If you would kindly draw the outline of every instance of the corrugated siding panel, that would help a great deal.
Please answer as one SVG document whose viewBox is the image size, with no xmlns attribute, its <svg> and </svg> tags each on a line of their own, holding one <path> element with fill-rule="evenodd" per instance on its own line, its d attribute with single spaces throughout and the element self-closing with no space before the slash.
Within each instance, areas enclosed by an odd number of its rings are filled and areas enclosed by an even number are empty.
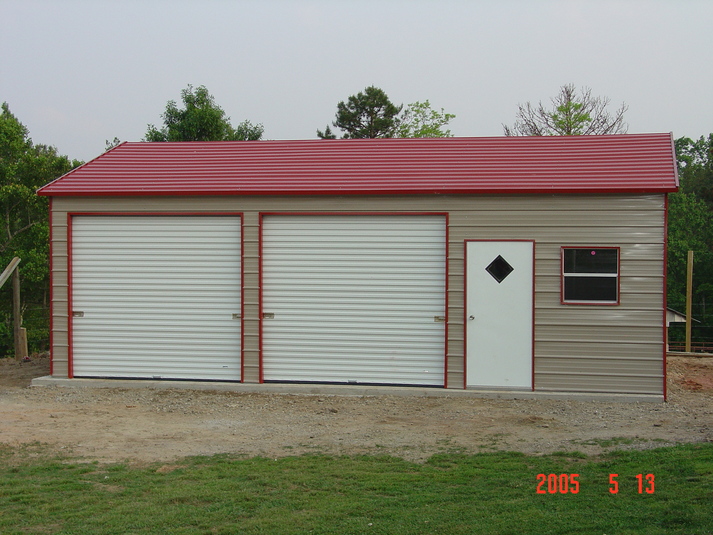
<svg viewBox="0 0 713 535">
<path fill-rule="evenodd" d="M 636 135 L 412 139 L 388 139 L 175 143 L 124 143 L 40 190 L 42 195 L 151 195 L 348 194 L 460 194 L 485 193 L 662 192 L 676 190 L 677 181 L 671 134 L 643 134 Z"/>
<path fill-rule="evenodd" d="M 661 395 L 661 372 L 645 375 L 640 372 L 628 374 L 616 373 L 618 374 L 604 373 L 600 374 L 584 373 L 579 374 L 562 372 L 554 375 L 551 383 L 543 383 L 538 386 L 537 391 L 579 392 L 596 393 L 647 394 L 656 394 Z"/>
<path fill-rule="evenodd" d="M 66 212 L 60 209 L 55 210 L 55 203 L 51 203 L 50 218 L 52 244 L 51 249 L 52 258 L 50 275 L 51 281 L 51 309 L 52 315 L 50 323 L 50 329 L 52 364 L 52 372 L 55 376 L 68 377 L 69 329 L 69 314 L 68 310 L 69 302 L 68 257 L 68 226 Z"/>
<path fill-rule="evenodd" d="M 240 318 L 234 318 L 232 314 L 240 314 L 240 221 L 239 217 L 147 216 L 76 216 L 72 223 L 72 288 L 73 310 L 82 313 L 83 317 L 73 317 L 73 368 L 75 376 L 232 380 L 241 379 L 240 346 Z"/>
<path fill-rule="evenodd" d="M 260 285 L 259 264 L 259 215 L 253 210 L 243 214 L 243 327 L 244 331 L 243 340 L 243 382 L 258 383 L 260 379 L 260 333 L 259 306 Z M 194 198 L 194 204 L 205 210 L 206 202 L 195 202 L 199 200 Z"/>
<path fill-rule="evenodd" d="M 445 324 L 434 320 L 436 316 L 445 316 L 445 218 L 430 216 L 266 216 L 263 220 L 263 311 L 275 317 L 263 320 L 263 367 L 265 380 L 444 385 Z"/>
<path fill-rule="evenodd" d="M 641 373 L 642 364 L 647 365 L 660 366 L 660 359 L 646 359 L 626 357 L 599 357 L 589 356 L 585 354 L 578 357 L 576 369 L 577 374 L 584 374 L 601 375 L 603 369 L 606 369 L 607 364 L 615 363 L 620 374 L 624 376 Z M 540 359 L 539 366 L 541 371 L 553 374 L 562 374 L 562 368 L 563 364 L 560 359 L 553 357 Z M 658 377 L 658 373 L 653 376 Z"/>
<path fill-rule="evenodd" d="M 661 342 L 654 340 L 644 343 L 628 344 L 624 342 L 601 340 L 593 343 L 589 341 L 569 339 L 565 344 L 560 339 L 552 342 L 539 340 L 537 344 L 538 364 L 544 363 L 550 358 L 556 360 L 559 370 L 576 369 L 580 358 L 595 358 L 600 360 L 603 369 L 608 370 L 612 363 L 607 361 L 622 361 L 633 359 L 658 364 L 646 370 L 650 372 L 660 368 L 662 358 L 661 349 Z"/>
</svg>

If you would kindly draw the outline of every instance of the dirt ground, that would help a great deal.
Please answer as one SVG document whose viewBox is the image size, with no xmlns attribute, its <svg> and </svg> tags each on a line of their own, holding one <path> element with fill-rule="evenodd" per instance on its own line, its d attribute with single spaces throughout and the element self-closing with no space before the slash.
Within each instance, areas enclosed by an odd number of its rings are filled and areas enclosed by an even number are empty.
<svg viewBox="0 0 713 535">
<path fill-rule="evenodd" d="M 571 451 L 595 454 L 614 449 L 642 449 L 686 442 L 713 442 L 713 358 L 669 357 L 669 401 L 665 403 L 588 402 L 551 400 L 495 400 L 491 399 L 370 396 L 290 395 L 178 390 L 28 387 L 32 378 L 49 374 L 48 358 L 36 356 L 29 363 L 0 358 L 0 443 L 27 450 L 27 445 L 44 444 L 44 449 L 88 460 L 169 463 L 185 456 L 222 453 L 276 457 L 306 453 L 343 454 L 389 454 L 418 462 L 440 452 L 519 451 L 531 454 Z"/>
</svg>

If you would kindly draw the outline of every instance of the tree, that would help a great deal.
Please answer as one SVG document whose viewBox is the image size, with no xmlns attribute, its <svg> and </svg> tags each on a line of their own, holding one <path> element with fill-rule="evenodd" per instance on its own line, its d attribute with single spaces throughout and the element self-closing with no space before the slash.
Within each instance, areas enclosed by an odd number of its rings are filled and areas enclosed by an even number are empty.
<svg viewBox="0 0 713 535">
<path fill-rule="evenodd" d="M 242 121 L 244 122 L 239 123 L 230 136 L 225 140 L 232 141 L 256 141 L 261 140 L 264 132 L 264 128 L 262 124 L 253 124 L 247 120 Z"/>
<path fill-rule="evenodd" d="M 675 140 L 675 144 L 680 184 L 680 191 L 669 195 L 668 228 L 668 239 L 667 292 L 669 306 L 682 311 L 686 304 L 687 251 L 694 251 L 693 314 L 698 323 L 694 323 L 694 336 L 698 341 L 710 343 L 713 339 L 713 257 L 713 134 L 700 137 L 697 141 L 684 137 Z M 672 338 L 682 340 L 684 335 L 682 327 L 669 330 Z"/>
<path fill-rule="evenodd" d="M 713 209 L 713 133 L 706 136 L 701 136 L 696 142 L 686 136 L 675 140 L 675 146 L 678 164 L 681 191 L 694 194 L 708 203 L 709 207 Z"/>
<path fill-rule="evenodd" d="M 336 118 L 332 125 L 344 131 L 342 139 L 371 138 L 407 138 L 452 137 L 450 130 L 442 130 L 456 115 L 445 113 L 442 107 L 440 112 L 432 109 L 429 101 L 411 103 L 404 109 L 403 105 L 395 106 L 382 89 L 371 86 L 356 95 L 351 96 L 346 102 L 338 102 Z M 327 126 L 324 131 L 317 130 L 318 137 L 325 139 L 336 139 L 337 135 Z"/>
<path fill-rule="evenodd" d="M 344 131 L 342 139 L 377 138 L 387 138 L 394 137 L 399 123 L 398 115 L 404 107 L 394 105 L 383 90 L 371 86 L 356 95 L 350 96 L 345 104 L 344 100 L 337 104 L 336 120 L 331 124 Z M 323 139 L 336 139 L 328 125 L 324 132 L 317 130 L 317 135 Z"/>
<path fill-rule="evenodd" d="M 114 137 L 113 141 L 105 140 L 105 152 L 111 150 L 123 142 L 117 137 Z"/>
<path fill-rule="evenodd" d="M 503 124 L 505 136 L 534 136 L 614 134 L 626 133 L 628 127 L 622 118 L 629 107 L 624 104 L 611 115 L 607 110 L 610 100 L 605 97 L 593 97 L 589 88 L 584 87 L 579 95 L 572 83 L 561 87 L 559 94 L 551 100 L 553 107 L 547 110 L 541 102 L 535 107 L 529 103 L 518 105 L 517 120 L 511 128 Z"/>
<path fill-rule="evenodd" d="M 28 312 L 24 320 L 31 322 L 28 328 L 30 346 L 37 350 L 42 340 L 48 337 L 49 321 L 46 312 L 46 303 L 49 286 L 49 248 L 48 199 L 36 195 L 37 189 L 82 163 L 59 155 L 55 148 L 44 145 L 34 145 L 25 126 L 11 113 L 8 104 L 3 102 L 0 115 L 0 265 L 2 270 L 16 256 L 21 258 L 20 270 L 22 290 L 23 310 Z M 9 353 L 12 346 L 12 335 L 9 290 L 7 285 L 1 289 L 3 297 L 0 301 L 0 355 Z"/>
<path fill-rule="evenodd" d="M 181 94 L 184 108 L 179 108 L 176 102 L 172 100 L 167 103 L 165 112 L 161 115 L 165 124 L 160 130 L 153 125 L 148 125 L 145 141 L 236 141 L 261 140 L 264 130 L 261 124 L 254 125 L 247 120 L 239 124 L 237 128 L 233 128 L 228 118 L 204 85 L 194 89 L 190 84 Z"/>
<path fill-rule="evenodd" d="M 408 105 L 404 110 L 399 119 L 395 137 L 404 138 L 425 138 L 452 137 L 451 131 L 441 129 L 457 116 L 444 112 L 443 107 L 439 113 L 431 108 L 430 102 L 427 99 L 424 103 L 418 101 Z"/>
<path fill-rule="evenodd" d="M 702 254 L 710 257 L 713 252 L 713 214 L 706 204 L 693 193 L 677 192 L 669 195 L 668 254 L 668 286 L 670 300 L 674 303 L 685 303 L 687 253 L 690 249 L 698 255 Z M 710 269 L 706 269 L 709 275 L 713 276 L 713 266 L 709 261 L 704 263 L 701 267 L 710 265 Z M 704 274 L 698 271 L 697 277 Z"/>
<path fill-rule="evenodd" d="M 680 191 L 669 195 L 667 274 L 667 305 L 679 311 L 685 310 L 686 302 L 687 268 L 688 251 L 694 251 L 694 272 L 692 301 L 694 318 L 698 321 L 695 326 L 700 341 L 713 342 L 713 256 L 713 213 L 705 202 L 694 194 Z M 682 338 L 682 331 L 672 338 Z"/>
<path fill-rule="evenodd" d="M 327 125 L 324 131 L 317 130 L 317 135 L 322 139 L 337 139 L 337 137 L 332 131 L 329 125 Z"/>
</svg>

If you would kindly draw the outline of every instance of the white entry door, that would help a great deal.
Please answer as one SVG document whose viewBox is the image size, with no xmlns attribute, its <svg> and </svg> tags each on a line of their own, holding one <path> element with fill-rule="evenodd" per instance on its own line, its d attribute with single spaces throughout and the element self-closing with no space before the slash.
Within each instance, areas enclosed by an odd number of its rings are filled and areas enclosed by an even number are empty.
<svg viewBox="0 0 713 535">
<path fill-rule="evenodd" d="M 468 241 L 466 248 L 466 386 L 515 389 L 532 388 L 534 243 L 530 241 Z"/>
</svg>

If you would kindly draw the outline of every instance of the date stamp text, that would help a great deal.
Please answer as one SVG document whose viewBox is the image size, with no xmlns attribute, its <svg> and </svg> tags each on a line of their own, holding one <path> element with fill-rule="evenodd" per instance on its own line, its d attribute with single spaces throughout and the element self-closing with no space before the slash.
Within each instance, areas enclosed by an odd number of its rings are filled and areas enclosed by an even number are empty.
<svg viewBox="0 0 713 535">
<path fill-rule="evenodd" d="M 579 474 L 573 473 L 553 474 L 555 473 L 547 474 L 542 473 L 537 475 L 536 494 L 578 494 L 580 490 Z M 638 474 L 635 476 L 636 486 L 639 494 L 654 494 L 655 490 L 655 475 L 651 474 Z M 619 484 L 619 474 L 611 473 L 609 476 L 609 493 L 614 494 L 618 494 L 620 489 Z"/>
</svg>

